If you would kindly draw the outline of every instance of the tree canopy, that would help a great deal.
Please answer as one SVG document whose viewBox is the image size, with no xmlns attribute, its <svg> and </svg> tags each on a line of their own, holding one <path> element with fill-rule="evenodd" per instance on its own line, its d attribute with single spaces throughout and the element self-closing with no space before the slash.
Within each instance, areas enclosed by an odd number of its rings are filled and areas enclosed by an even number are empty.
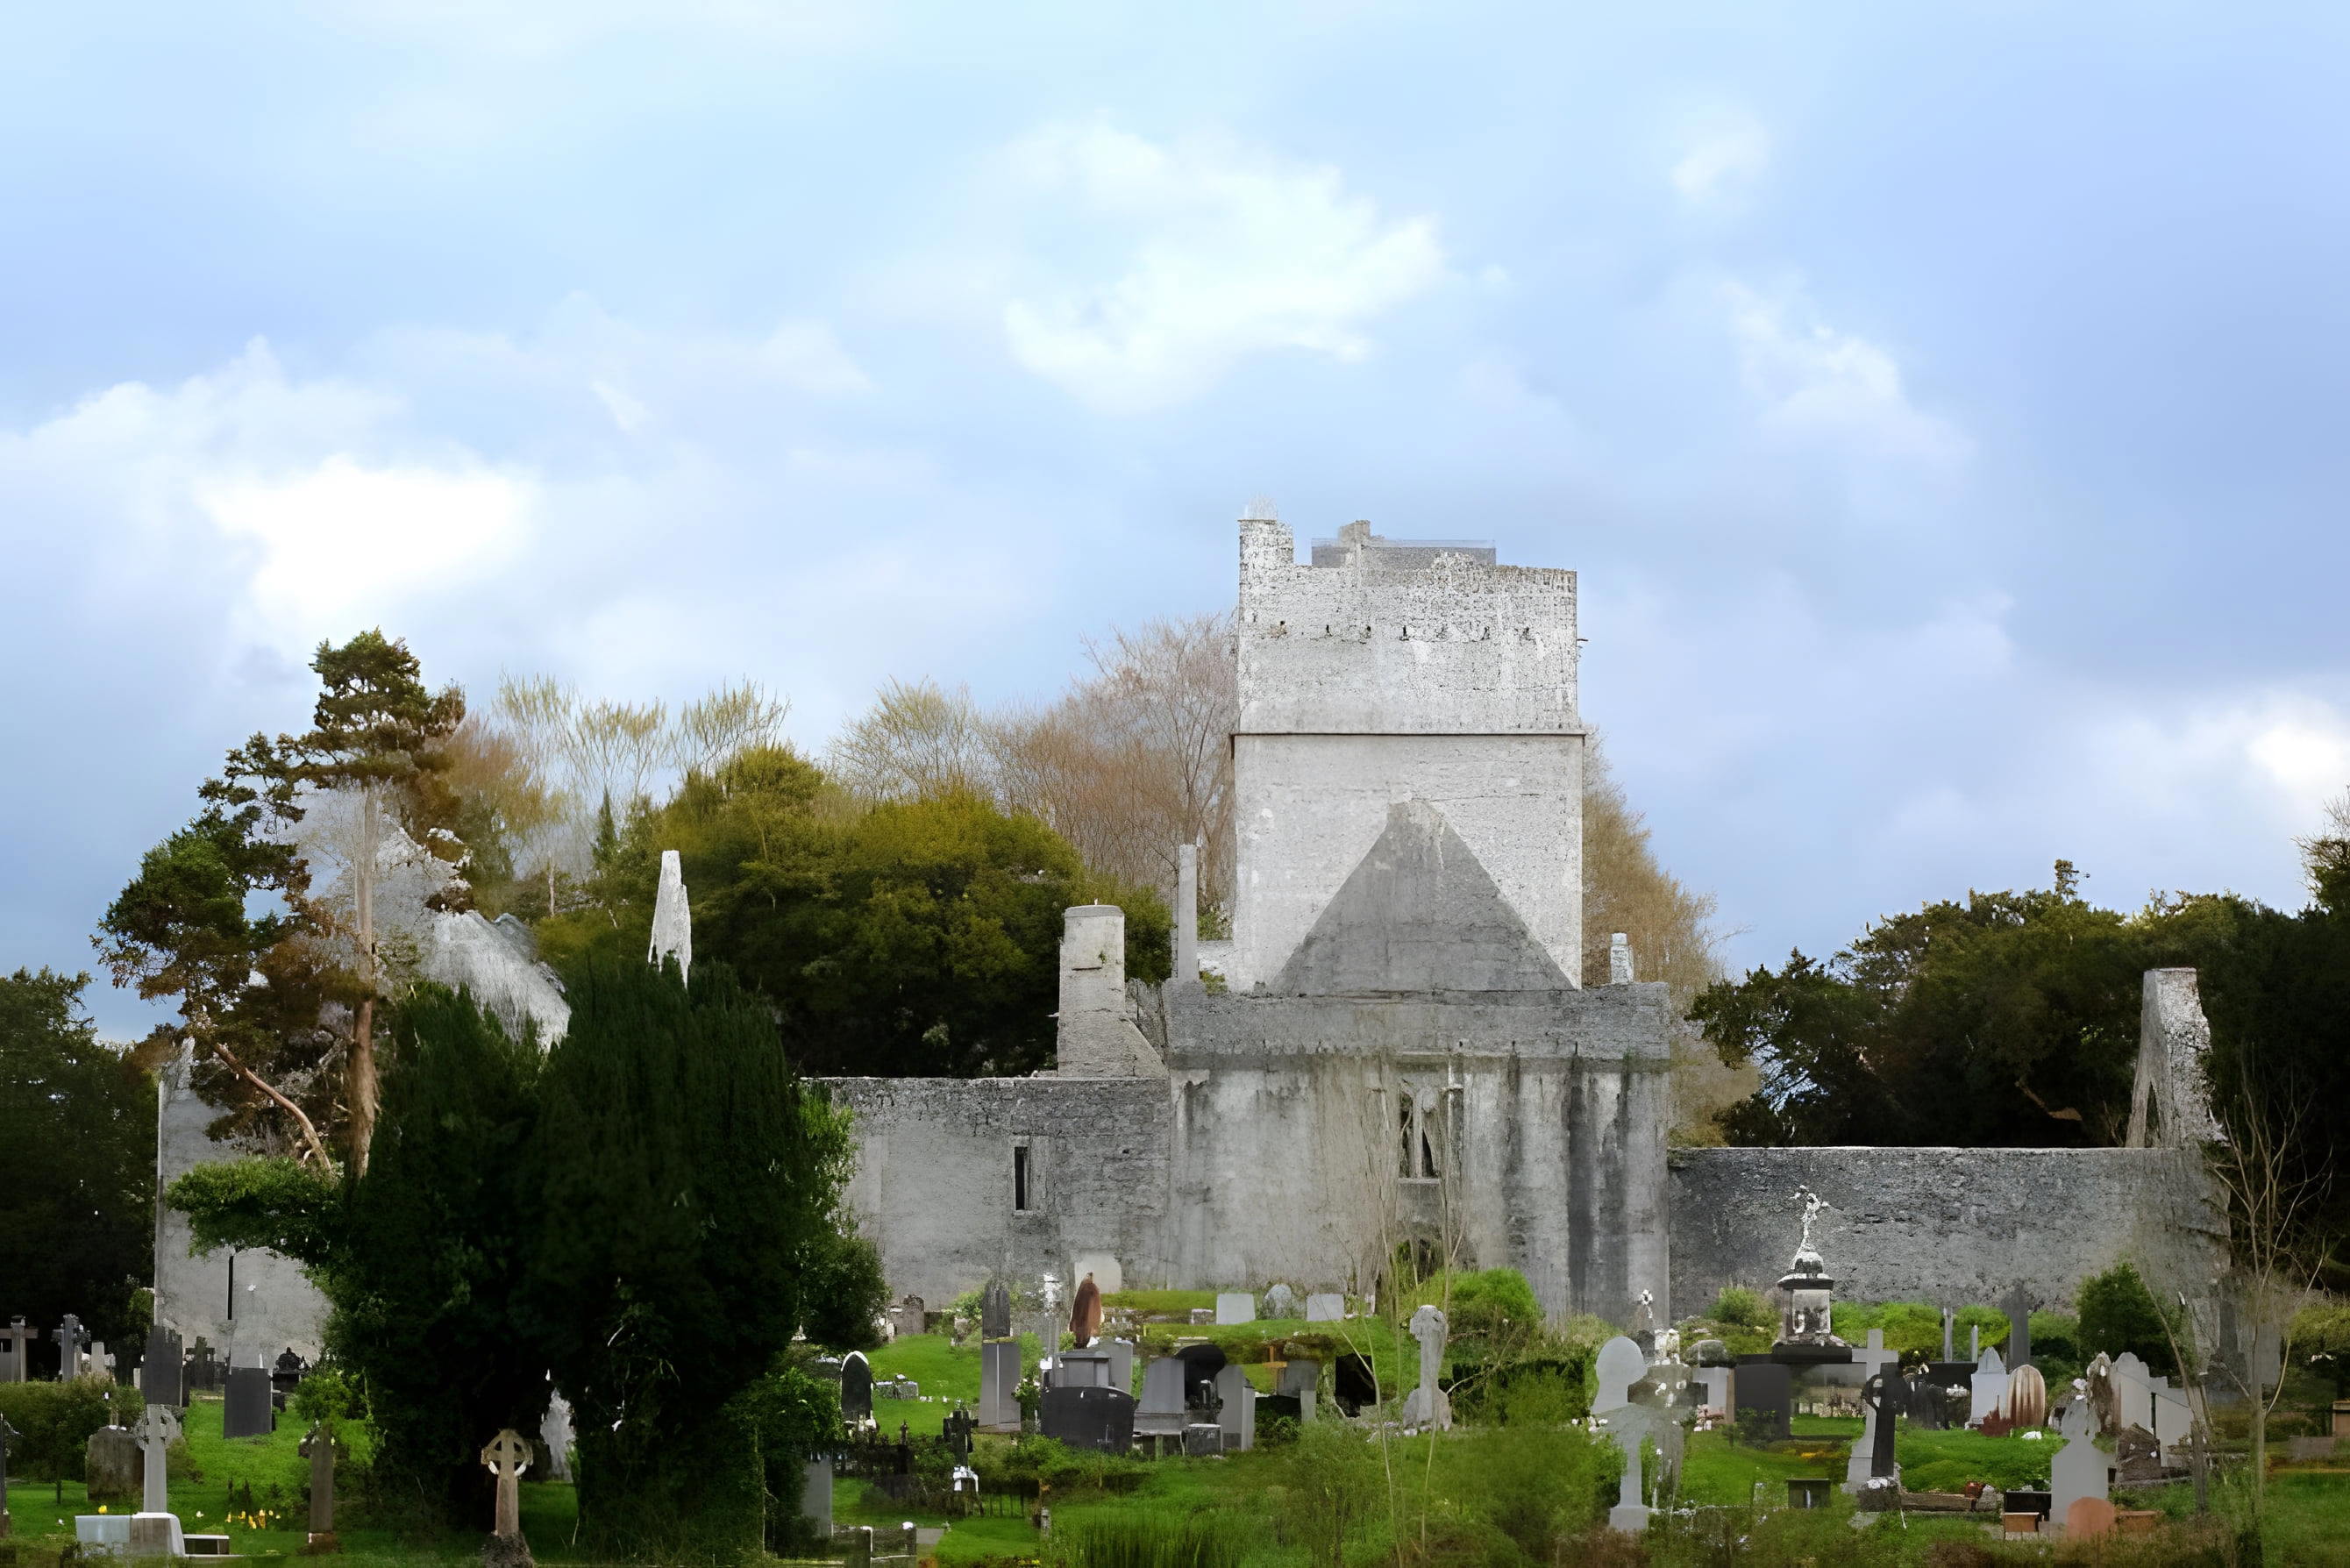
<svg viewBox="0 0 2350 1568">
<path fill-rule="evenodd" d="M 795 1061 L 811 1073 L 950 1076 L 1028 1073 L 1051 1063 L 1063 911 L 1075 903 L 1118 902 L 1127 909 L 1128 973 L 1155 981 L 1168 974 L 1169 911 L 1150 888 L 1118 885 L 1088 871 L 1067 844 L 1040 821 L 959 789 L 865 805 L 844 799 L 818 768 L 785 746 L 745 751 L 709 776 L 693 774 L 661 808 L 638 813 L 617 834 L 598 881 L 601 906 L 544 923 L 541 937 L 550 955 L 642 952 L 648 940 L 660 852 L 676 848 L 693 902 L 695 951 L 727 963 L 774 1009 Z"/>
<path fill-rule="evenodd" d="M 79 1000 L 90 978 L 43 970 L 0 977 L 0 1279 L 10 1282 L 9 1311 L 52 1328 L 68 1312 L 78 1315 L 97 1337 L 122 1343 L 144 1329 L 132 1293 L 151 1272 L 156 1095 L 151 1076 L 126 1054 L 99 1042 Z"/>
</svg>

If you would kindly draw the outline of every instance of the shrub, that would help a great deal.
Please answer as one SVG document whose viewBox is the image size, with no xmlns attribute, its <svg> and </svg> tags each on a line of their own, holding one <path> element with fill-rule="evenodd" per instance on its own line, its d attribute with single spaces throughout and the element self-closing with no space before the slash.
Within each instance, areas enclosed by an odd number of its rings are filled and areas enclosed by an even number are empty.
<svg viewBox="0 0 2350 1568">
<path fill-rule="evenodd" d="M 1721 1325 L 1764 1331 L 1775 1330 L 1779 1316 L 1754 1290 L 1734 1285 L 1722 1288 L 1704 1316 Z"/>
<path fill-rule="evenodd" d="M 12 1480 L 81 1480 L 89 1435 L 110 1423 L 105 1385 L 84 1377 L 69 1382 L 32 1382 L 0 1385 L 0 1414 L 21 1436 L 9 1446 L 8 1469 Z"/>
<path fill-rule="evenodd" d="M 2175 1374 L 2176 1365 L 2162 1310 L 2132 1265 L 2126 1262 L 2083 1281 L 2076 1293 L 2078 1310 L 2078 1347 L 2084 1360 L 2101 1353 L 2115 1356 L 2132 1352 L 2146 1362 L 2150 1370 L 2164 1375 Z"/>
<path fill-rule="evenodd" d="M 1248 1544 L 1239 1521 L 1226 1515 L 1153 1510 L 1107 1512 L 1080 1519 L 1055 1533 L 1055 1557 L 1070 1568 L 1237 1568 Z"/>
</svg>

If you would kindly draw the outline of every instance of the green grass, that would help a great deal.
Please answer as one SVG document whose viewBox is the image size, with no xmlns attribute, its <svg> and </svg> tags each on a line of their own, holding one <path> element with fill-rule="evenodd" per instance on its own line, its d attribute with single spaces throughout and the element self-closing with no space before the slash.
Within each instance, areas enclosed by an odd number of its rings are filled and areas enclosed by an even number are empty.
<svg viewBox="0 0 2350 1568">
<path fill-rule="evenodd" d="M 1707 1505 L 1742 1505 L 1753 1501 L 1755 1483 L 1763 1483 L 1762 1501 L 1772 1507 L 1784 1504 L 1786 1480 L 1824 1476 L 1840 1484 L 1846 1474 L 1848 1443 L 1825 1438 L 1759 1448 L 1732 1443 L 1727 1431 L 1691 1433 L 1684 1456 L 1680 1490 L 1686 1502 Z"/>
<path fill-rule="evenodd" d="M 229 1440 L 223 1436 L 223 1406 L 218 1397 L 199 1395 L 185 1415 L 182 1445 L 173 1455 L 166 1486 L 171 1508 L 189 1533 L 228 1534 L 232 1552 L 253 1556 L 298 1554 L 307 1540 L 306 1496 L 310 1464 L 297 1451 L 308 1424 L 281 1413 L 276 1431 L 264 1437 Z M 16 1538 L 28 1541 L 72 1540 L 76 1514 L 137 1511 L 138 1499 L 93 1505 L 80 1482 L 11 1482 L 8 1500 Z M 568 1485 L 526 1482 L 521 1487 L 524 1530 L 540 1559 L 564 1561 L 576 1513 L 576 1494 Z M 472 1557 L 478 1550 L 477 1541 L 454 1542 L 444 1550 L 417 1549 L 390 1532 L 368 1529 L 338 1503 L 337 1533 L 350 1553 L 414 1561 Z M 370 1434 L 362 1423 L 345 1423 L 343 1439 L 352 1451 L 338 1465 L 338 1476 L 348 1476 L 369 1456 Z M 249 1481 L 263 1521 L 258 1526 L 227 1518 L 229 1488 L 235 1485 L 239 1497 Z"/>
<path fill-rule="evenodd" d="M 942 1568 L 950 1565 L 974 1564 L 993 1561 L 1032 1561 L 1038 1558 L 1045 1543 L 1035 1527 L 1024 1517 L 975 1516 L 955 1523 L 935 1548 L 934 1556 Z"/>
<path fill-rule="evenodd" d="M 1212 1310 L 1216 1304 L 1216 1293 L 1210 1291 L 1191 1291 L 1139 1289 L 1106 1293 L 1102 1298 L 1105 1309 L 1118 1309 L 1145 1314 L 1188 1313 L 1194 1310 Z"/>
</svg>

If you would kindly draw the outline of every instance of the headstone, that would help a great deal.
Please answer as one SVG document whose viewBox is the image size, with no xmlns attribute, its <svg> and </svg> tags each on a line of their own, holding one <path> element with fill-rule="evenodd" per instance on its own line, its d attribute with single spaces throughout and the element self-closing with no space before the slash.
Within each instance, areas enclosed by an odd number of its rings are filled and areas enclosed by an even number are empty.
<svg viewBox="0 0 2350 1568">
<path fill-rule="evenodd" d="M 1107 1350 L 1075 1350 L 1064 1352 L 1057 1357 L 1050 1382 L 1055 1387 L 1090 1386 L 1115 1387 L 1115 1359 Z"/>
<path fill-rule="evenodd" d="M 313 1551 L 332 1549 L 335 1543 L 334 1508 L 334 1469 L 341 1448 L 329 1426 L 324 1422 L 315 1423 L 297 1447 L 297 1453 L 310 1461 L 310 1496 L 308 1514 L 308 1544 Z"/>
<path fill-rule="evenodd" d="M 1609 951 L 1609 985 L 1624 985 L 1634 983 L 1634 961 L 1627 933 L 1611 933 Z"/>
<path fill-rule="evenodd" d="M 1303 1357 L 1290 1359 L 1283 1367 L 1277 1390 L 1283 1395 L 1296 1399 L 1298 1406 L 1296 1418 L 1302 1423 L 1316 1419 L 1322 1368 L 1318 1361 Z"/>
<path fill-rule="evenodd" d="M 2032 1361 L 2029 1317 L 2029 1299 L 2019 1284 L 2011 1293 L 2005 1307 L 2010 1322 L 2010 1332 L 2004 1362 L 2011 1373 L 2018 1371 Z"/>
<path fill-rule="evenodd" d="M 143 1458 L 138 1440 L 128 1427 L 109 1426 L 94 1430 L 87 1441 L 85 1454 L 85 1484 L 91 1502 L 110 1502 L 132 1497 L 141 1490 L 141 1468 Z"/>
<path fill-rule="evenodd" d="M 1792 1368 L 1762 1356 L 1742 1361 L 1735 1368 L 1732 1390 L 1734 1407 L 1733 1420 L 1742 1430 L 1751 1429 L 1761 1441 L 1786 1440 L 1790 1436 L 1793 1404 Z"/>
<path fill-rule="evenodd" d="M 165 1405 L 182 1409 L 187 1404 L 180 1334 L 159 1324 L 151 1329 L 140 1369 L 140 1393 L 146 1405 Z"/>
<path fill-rule="evenodd" d="M 800 1512 L 809 1521 L 810 1532 L 817 1541 L 829 1542 L 834 1529 L 833 1515 L 834 1459 L 829 1453 L 804 1461 L 803 1482 L 799 1506 Z"/>
<path fill-rule="evenodd" d="M 1079 1282 L 1073 1302 L 1069 1325 L 1073 1345 L 1080 1350 L 1089 1346 L 1100 1332 L 1103 1314 L 1100 1291 L 1092 1274 L 1088 1273 Z"/>
<path fill-rule="evenodd" d="M 1047 1272 L 1041 1278 L 1041 1317 L 1036 1329 L 1043 1353 L 1049 1355 L 1058 1349 L 1062 1325 L 1059 1317 L 1059 1310 L 1062 1301 L 1060 1281 L 1054 1273 Z"/>
<path fill-rule="evenodd" d="M 272 1391 L 280 1396 L 289 1396 L 308 1374 L 308 1363 L 288 1345 L 276 1360 L 271 1374 Z"/>
<path fill-rule="evenodd" d="M 1184 1427 L 1181 1433 L 1186 1457 L 1198 1458 L 1212 1457 L 1222 1453 L 1223 1429 L 1217 1423 L 1194 1423 Z"/>
<path fill-rule="evenodd" d="M 1129 1392 L 1133 1392 L 1133 1373 L 1136 1346 L 1132 1340 L 1118 1338 L 1107 1341 L 1104 1345 L 1112 1357 L 1110 1386 Z"/>
<path fill-rule="evenodd" d="M 518 1486 L 521 1475 L 532 1465 L 535 1457 L 531 1445 L 511 1428 L 504 1428 L 480 1451 L 479 1459 L 492 1473 L 495 1488 L 493 1535 L 503 1540 L 520 1542 Z"/>
<path fill-rule="evenodd" d="M 1970 1360 L 1980 1363 L 1981 1351 L 1980 1324 L 1970 1324 Z"/>
<path fill-rule="evenodd" d="M 927 1326 L 926 1305 L 920 1297 L 910 1294 L 885 1311 L 894 1337 L 923 1334 Z"/>
<path fill-rule="evenodd" d="M 1131 1448 L 1135 1435 L 1137 1402 L 1132 1396 L 1112 1387 L 1090 1386 L 1058 1386 L 1043 1391 L 1039 1405 L 1039 1433 L 1066 1445 L 1112 1454 L 1124 1454 Z"/>
<path fill-rule="evenodd" d="M 1604 1342 L 1596 1357 L 1591 1412 L 1625 1457 L 1617 1502 L 1609 1511 L 1610 1528 L 1635 1535 L 1646 1530 L 1651 1511 L 1643 1502 L 1641 1444 L 1648 1430 L 1648 1413 L 1631 1404 L 1631 1390 L 1647 1376 L 1648 1357 L 1635 1339 L 1620 1334 Z"/>
<path fill-rule="evenodd" d="M 1307 1322 L 1341 1322 L 1345 1316 L 1345 1299 L 1343 1294 L 1333 1293 L 1309 1294 L 1306 1299 L 1305 1317 Z"/>
<path fill-rule="evenodd" d="M 1703 1366 L 1694 1371 L 1692 1379 L 1702 1390 L 1699 1405 L 1700 1415 L 1711 1421 L 1727 1422 L 1731 1417 L 1731 1395 L 1733 1373 L 1731 1368 L 1725 1366 Z"/>
<path fill-rule="evenodd" d="M 1012 1308 L 1008 1286 L 1001 1281 L 991 1281 L 983 1293 L 981 1318 L 983 1340 L 1001 1340 L 1010 1337 Z"/>
<path fill-rule="evenodd" d="M 1890 1466 L 1893 1438 L 1903 1386 L 1898 1373 L 1898 1353 L 1886 1348 L 1881 1329 L 1868 1330 L 1866 1345 L 1854 1351 L 1851 1359 L 1863 1369 L 1864 1431 L 1849 1451 L 1844 1491 L 1858 1496 L 1871 1481 L 1895 1472 L 1878 1468 L 1880 1463 Z"/>
<path fill-rule="evenodd" d="M 570 1466 L 570 1452 L 575 1441 L 572 1407 L 560 1392 L 551 1392 L 540 1428 L 541 1446 L 546 1456 L 549 1479 L 567 1483 L 573 1480 Z"/>
<path fill-rule="evenodd" d="M 1223 1432 L 1225 1451 L 1244 1450 L 1253 1449 L 1256 1392 L 1241 1366 L 1230 1364 L 1216 1376 L 1214 1386 L 1220 1403 L 1219 1423 Z"/>
<path fill-rule="evenodd" d="M 1143 1391 L 1136 1417 L 1135 1431 L 1138 1436 L 1159 1437 L 1180 1437 L 1188 1421 L 1184 1364 L 1175 1357 L 1161 1357 L 1149 1362 L 1145 1369 Z"/>
<path fill-rule="evenodd" d="M 1942 1325 L 1942 1360 L 1947 1363 L 1954 1359 L 1953 1341 L 1955 1315 L 1951 1309 L 1945 1307 L 1941 1308 Z"/>
<path fill-rule="evenodd" d="M 180 1520 L 167 1511 L 142 1511 L 129 1518 L 125 1543 L 126 1554 L 132 1558 L 157 1558 L 174 1559 L 187 1555 Z"/>
<path fill-rule="evenodd" d="M 0 1383 L 24 1382 L 29 1379 L 29 1344 L 37 1335 L 37 1331 L 29 1327 L 23 1316 L 17 1315 L 9 1324 L 0 1327 Z"/>
<path fill-rule="evenodd" d="M 78 1375 L 81 1369 L 81 1355 L 87 1339 L 78 1316 L 66 1314 L 59 1328 L 52 1334 L 59 1346 L 59 1381 L 68 1381 Z"/>
<path fill-rule="evenodd" d="M 1331 1394 L 1334 1402 L 1342 1413 L 1351 1417 L 1377 1403 L 1378 1396 L 1378 1383 L 1369 1357 L 1359 1353 L 1347 1352 L 1339 1355 L 1332 1364 Z"/>
<path fill-rule="evenodd" d="M 224 1410 L 224 1438 L 239 1438 L 266 1436 L 275 1429 L 276 1418 L 270 1373 L 261 1366 L 233 1366 L 228 1369 Z"/>
<path fill-rule="evenodd" d="M 871 1420 L 873 1414 L 873 1378 L 869 1364 L 862 1353 L 851 1351 L 844 1359 L 841 1373 L 841 1407 L 844 1418 L 852 1424 Z"/>
<path fill-rule="evenodd" d="M 149 1405 L 140 1419 L 130 1431 L 140 1447 L 143 1459 L 142 1513 L 168 1513 L 168 1448 L 181 1437 L 181 1424 L 175 1413 L 168 1406 Z"/>
<path fill-rule="evenodd" d="M 185 1388 L 213 1391 L 219 1388 L 221 1381 L 221 1368 L 213 1348 L 204 1337 L 199 1336 L 189 1353 L 185 1369 Z"/>
<path fill-rule="evenodd" d="M 12 1525 L 8 1505 L 8 1480 L 7 1466 L 10 1446 L 22 1436 L 7 1422 L 5 1414 L 0 1414 L 0 1538 L 5 1538 L 11 1532 Z"/>
<path fill-rule="evenodd" d="M 1409 1324 L 1409 1332 L 1419 1345 L 1419 1385 L 1406 1400 L 1403 1418 L 1408 1425 L 1431 1427 L 1441 1431 L 1451 1428 L 1450 1399 L 1438 1382 L 1449 1328 L 1445 1314 L 1434 1305 L 1423 1305 L 1416 1309 Z"/>
<path fill-rule="evenodd" d="M 1976 1425 L 2000 1410 L 2006 1397 L 2009 1376 L 1997 1347 L 1989 1347 L 1981 1352 L 1971 1378 L 1969 1425 Z"/>
<path fill-rule="evenodd" d="M 2007 1395 L 2001 1412 L 2014 1429 L 2038 1428 L 2045 1424 L 2049 1414 L 2048 1393 L 2044 1380 L 2037 1367 L 2027 1363 L 2010 1374 Z"/>
<path fill-rule="evenodd" d="M 1023 1422 L 1018 1393 L 1022 1372 L 1022 1350 L 1019 1343 L 1005 1337 L 984 1342 L 982 1346 L 982 1386 L 978 1418 L 983 1428 L 993 1432 L 1018 1431 Z"/>
<path fill-rule="evenodd" d="M 1246 1293 L 1220 1293 L 1216 1297 L 1215 1323 L 1220 1325 L 1244 1324 L 1257 1320 L 1254 1295 Z"/>
<path fill-rule="evenodd" d="M 2118 1512 L 2111 1501 L 2102 1497 L 2083 1497 L 2075 1500 L 2063 1511 L 2064 1538 L 2068 1540 L 2092 1539 L 2114 1533 Z"/>
<path fill-rule="evenodd" d="M 2086 1401 L 2077 1399 L 2065 1406 L 2058 1428 L 2067 1439 L 2051 1461 L 2051 1491 L 2054 1516 L 2066 1519 L 2069 1532 L 2070 1509 L 2079 1500 L 2107 1501 L 2109 1494 L 2109 1459 L 2095 1445 L 2095 1417 Z"/>
<path fill-rule="evenodd" d="M 1593 1415 L 1604 1415 L 1629 1404 L 1631 1387 L 1647 1376 L 1648 1362 L 1635 1340 L 1617 1334 L 1601 1345 L 1595 1362 L 1595 1386 L 1590 1406 Z"/>
<path fill-rule="evenodd" d="M 1287 1284 L 1277 1282 L 1267 1291 L 1263 1304 L 1263 1314 L 1268 1319 L 1276 1321 L 1292 1319 L 1298 1315 L 1298 1303 L 1296 1295 Z"/>
</svg>

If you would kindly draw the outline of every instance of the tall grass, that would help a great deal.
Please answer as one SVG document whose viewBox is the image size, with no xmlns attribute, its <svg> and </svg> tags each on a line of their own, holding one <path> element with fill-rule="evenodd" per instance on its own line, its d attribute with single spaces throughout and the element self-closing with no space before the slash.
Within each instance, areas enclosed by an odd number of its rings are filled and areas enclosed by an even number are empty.
<svg viewBox="0 0 2350 1568">
<path fill-rule="evenodd" d="M 1054 1556 L 1066 1568 L 1237 1568 L 1250 1541 L 1245 1520 L 1229 1514 L 1153 1509 L 1099 1513 L 1078 1519 L 1054 1532 Z"/>
</svg>

